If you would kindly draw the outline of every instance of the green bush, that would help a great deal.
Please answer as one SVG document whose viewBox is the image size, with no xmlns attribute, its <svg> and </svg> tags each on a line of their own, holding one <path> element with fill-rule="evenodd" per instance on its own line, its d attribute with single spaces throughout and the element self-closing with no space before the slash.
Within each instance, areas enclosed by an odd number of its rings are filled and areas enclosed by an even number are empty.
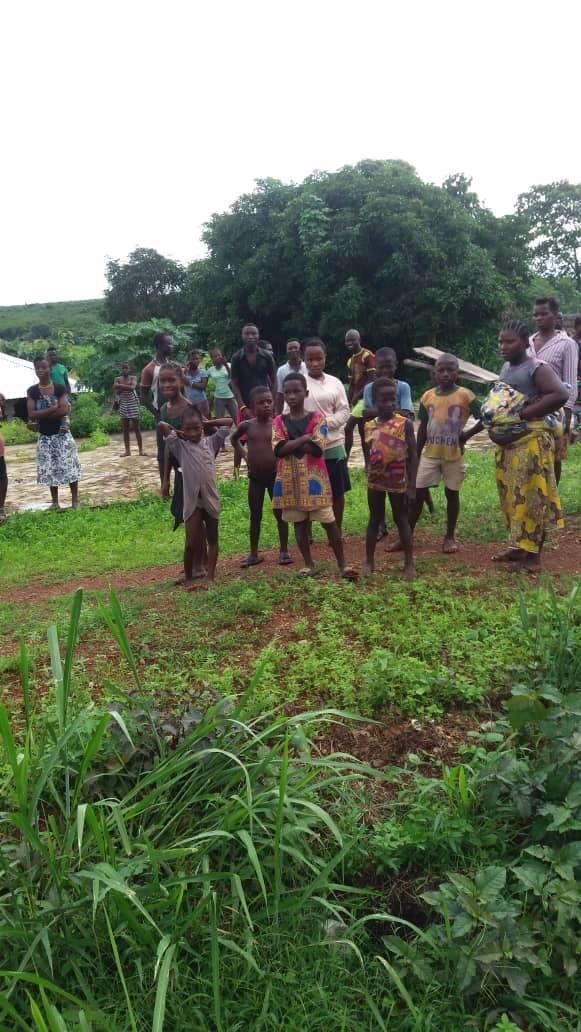
<svg viewBox="0 0 581 1032">
<path fill-rule="evenodd" d="M 82 438 L 89 437 L 91 433 L 99 428 L 101 419 L 101 413 L 99 404 L 94 394 L 87 392 L 76 396 L 71 407 L 70 420 L 71 432 L 75 438 Z"/>
<path fill-rule="evenodd" d="M 37 441 L 37 434 L 29 430 L 25 423 L 19 419 L 15 419 L 7 423 L 0 425 L 0 432 L 4 439 L 6 445 L 33 443 Z"/>
<path fill-rule="evenodd" d="M 119 434 L 123 431 L 120 415 L 117 412 L 101 416 L 100 424 L 104 432 L 108 434 Z M 155 426 L 154 418 L 151 412 L 141 404 L 139 410 L 139 416 L 140 426 L 142 430 L 153 430 Z"/>
</svg>

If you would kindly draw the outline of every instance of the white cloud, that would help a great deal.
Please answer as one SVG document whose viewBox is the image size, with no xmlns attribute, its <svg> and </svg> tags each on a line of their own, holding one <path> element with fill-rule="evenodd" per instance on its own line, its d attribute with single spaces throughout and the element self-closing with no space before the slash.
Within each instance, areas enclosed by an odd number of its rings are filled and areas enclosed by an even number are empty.
<svg viewBox="0 0 581 1032">
<path fill-rule="evenodd" d="M 298 181 L 315 169 L 331 169 L 366 158 L 401 158 L 414 164 L 423 178 L 437 182 L 457 170 L 473 176 L 476 192 L 499 214 L 512 210 L 517 194 L 536 182 L 580 178 L 579 153 L 573 140 L 578 93 L 573 42 L 578 37 L 579 13 L 567 0 L 555 0 L 549 11 L 537 1 L 478 4 L 447 0 L 407 4 L 362 0 L 357 4 L 319 0 L 223 2 L 183 2 L 56 0 L 51 4 L 22 0 L 19 5 L 4 5 L 0 23 L 4 43 L 0 79 L 3 94 L 0 304 L 99 296 L 106 256 L 123 258 L 136 246 L 150 246 L 184 261 L 203 253 L 199 238 L 203 222 L 215 211 L 223 210 L 259 176 Z"/>
</svg>

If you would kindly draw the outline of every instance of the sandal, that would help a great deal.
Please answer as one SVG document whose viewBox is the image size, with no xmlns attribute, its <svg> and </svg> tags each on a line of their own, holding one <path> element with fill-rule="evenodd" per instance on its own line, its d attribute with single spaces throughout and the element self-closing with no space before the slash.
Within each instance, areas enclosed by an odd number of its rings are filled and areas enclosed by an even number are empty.
<svg viewBox="0 0 581 1032">
<path fill-rule="evenodd" d="M 240 564 L 243 569 L 256 566 L 264 562 L 264 558 L 260 556 L 253 556 L 249 554 Z"/>
<path fill-rule="evenodd" d="M 294 561 L 291 555 L 288 551 L 279 553 L 278 565 L 288 565 L 293 563 Z"/>
</svg>

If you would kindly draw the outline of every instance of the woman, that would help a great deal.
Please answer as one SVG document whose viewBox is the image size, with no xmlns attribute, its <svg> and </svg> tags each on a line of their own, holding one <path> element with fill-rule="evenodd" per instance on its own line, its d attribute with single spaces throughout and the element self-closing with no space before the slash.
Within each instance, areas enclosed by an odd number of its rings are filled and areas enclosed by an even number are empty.
<svg viewBox="0 0 581 1032">
<path fill-rule="evenodd" d="M 200 368 L 201 356 L 201 352 L 197 350 L 192 350 L 187 356 L 184 374 L 185 395 L 188 401 L 196 407 L 204 419 L 208 419 L 210 414 L 206 393 L 206 389 L 209 377 L 208 370 Z"/>
<path fill-rule="evenodd" d="M 559 424 L 556 414 L 568 397 L 568 392 L 550 366 L 527 354 L 529 342 L 527 325 L 517 321 L 504 323 L 499 336 L 499 349 L 505 361 L 499 375 L 499 381 L 482 407 L 483 421 L 496 445 L 496 477 L 502 513 L 509 532 L 509 547 L 493 557 L 494 561 L 510 563 L 512 568 L 529 572 L 538 568 L 547 531 L 551 525 L 562 527 L 561 505 L 554 470 L 555 432 Z M 482 424 L 478 423 L 464 438 L 472 436 Z M 495 395 L 501 401 L 495 405 L 493 400 Z"/>
<path fill-rule="evenodd" d="M 68 428 L 66 418 L 70 409 L 65 386 L 52 381 L 49 362 L 45 356 L 37 356 L 34 361 L 35 372 L 40 382 L 27 390 L 27 408 L 29 420 L 39 432 L 37 448 L 37 484 L 50 486 L 52 509 L 59 509 L 58 487 L 66 484 L 70 485 L 72 508 L 79 508 L 78 484 L 81 474 L 81 468 L 75 443 Z"/>
<path fill-rule="evenodd" d="M 139 455 L 143 455 L 143 447 L 139 419 L 139 402 L 136 390 L 137 378 L 130 374 L 130 364 L 125 361 L 120 364 L 120 375 L 114 380 L 114 399 L 118 406 L 119 415 L 121 419 L 125 451 L 123 457 L 130 457 L 130 425 L 134 431 L 138 447 Z"/>
</svg>

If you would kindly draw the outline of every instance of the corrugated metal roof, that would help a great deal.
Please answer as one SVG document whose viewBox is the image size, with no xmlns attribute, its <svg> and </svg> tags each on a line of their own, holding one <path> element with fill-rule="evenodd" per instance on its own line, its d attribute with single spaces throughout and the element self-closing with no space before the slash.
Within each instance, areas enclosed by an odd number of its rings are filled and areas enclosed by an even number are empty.
<svg viewBox="0 0 581 1032">
<path fill-rule="evenodd" d="M 0 352 L 0 394 L 3 394 L 7 401 L 25 398 L 28 388 L 38 382 L 33 363 L 29 361 L 7 354 Z M 73 390 L 76 386 L 76 381 L 71 379 L 70 383 Z"/>
</svg>

